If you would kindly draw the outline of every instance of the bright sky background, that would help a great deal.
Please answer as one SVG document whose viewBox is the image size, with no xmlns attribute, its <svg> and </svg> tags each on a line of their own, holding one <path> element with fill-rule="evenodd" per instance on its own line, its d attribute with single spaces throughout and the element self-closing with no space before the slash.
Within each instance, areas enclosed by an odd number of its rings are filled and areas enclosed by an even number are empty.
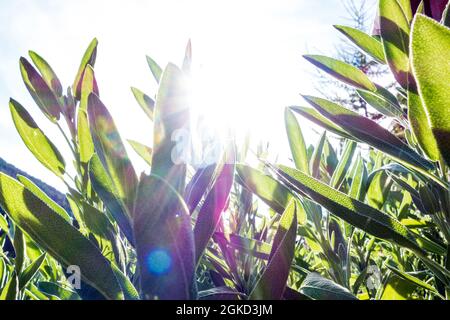
<svg viewBox="0 0 450 320">
<path fill-rule="evenodd" d="M 162 67 L 169 61 L 181 64 L 187 39 L 192 39 L 197 84 L 205 93 L 202 107 L 218 127 L 231 122 L 240 132 L 251 131 L 253 138 L 270 141 L 273 152 L 283 153 L 287 145 L 284 127 L 283 112 L 285 106 L 303 104 L 299 93 L 314 93 L 314 70 L 301 58 L 304 53 L 333 53 L 339 34 L 332 28 L 332 24 L 349 24 L 341 0 L 226 0 L 195 0 L 191 1 L 175 0 L 63 0 L 0 0 L 0 7 L 0 113 L 0 157 L 52 185 L 60 187 L 61 183 L 35 159 L 25 147 L 13 125 L 8 106 L 9 97 L 13 97 L 27 107 L 38 124 L 70 160 L 69 152 L 55 127 L 40 112 L 28 93 L 20 76 L 18 61 L 20 56 L 26 56 L 29 49 L 34 50 L 48 61 L 66 87 L 72 83 L 83 53 L 92 38 L 97 37 L 100 43 L 95 68 L 102 100 L 109 108 L 123 137 L 151 144 L 152 125 L 138 106 L 129 88 L 134 85 L 152 96 L 157 88 L 146 63 L 145 54 L 151 55 Z M 140 171 L 144 166 L 132 155 Z M 308 134 L 308 140 L 311 144 L 317 138 Z M 302 127 L 310 125 L 304 120 Z"/>
</svg>

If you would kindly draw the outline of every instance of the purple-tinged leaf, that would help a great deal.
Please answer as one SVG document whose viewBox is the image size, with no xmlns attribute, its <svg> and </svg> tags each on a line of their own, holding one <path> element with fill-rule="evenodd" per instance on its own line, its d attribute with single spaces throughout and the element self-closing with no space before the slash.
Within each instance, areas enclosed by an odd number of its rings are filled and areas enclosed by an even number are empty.
<svg viewBox="0 0 450 320">
<path fill-rule="evenodd" d="M 272 248 L 267 266 L 250 294 L 250 299 L 265 300 L 278 300 L 282 299 L 287 283 L 295 250 L 296 235 L 297 227 L 297 204 L 296 200 L 292 200 L 281 217 L 278 228 L 273 241 Z"/>
<path fill-rule="evenodd" d="M 29 51 L 30 57 L 42 76 L 42 77 L 47 84 L 53 91 L 57 97 L 62 97 L 62 86 L 60 81 L 53 70 L 47 62 L 39 55 L 33 51 Z"/>
<path fill-rule="evenodd" d="M 196 298 L 195 271 L 195 257 L 194 240 L 190 216 L 185 203 L 178 193 L 174 188 L 159 177 L 143 175 L 140 180 L 133 215 L 133 224 L 138 262 L 140 274 L 141 291 L 144 299 L 181 300 Z"/>
<path fill-rule="evenodd" d="M 90 180 L 93 188 L 108 210 L 111 214 L 121 230 L 129 241 L 130 243 L 134 243 L 130 218 L 131 214 L 115 188 L 113 182 L 96 154 L 90 159 L 88 168 Z"/>
<path fill-rule="evenodd" d="M 97 48 L 98 42 L 96 38 L 94 38 L 89 45 L 84 54 L 82 59 L 75 79 L 73 85 L 72 90 L 74 91 L 76 100 L 80 100 L 81 98 L 81 92 L 82 80 L 85 70 L 88 64 L 89 65 L 93 67 L 95 64 L 97 52 Z"/>
<path fill-rule="evenodd" d="M 129 159 L 121 137 L 110 114 L 107 109 L 95 93 L 90 93 L 88 100 L 88 114 L 91 134 L 94 142 L 95 150 L 99 158 L 111 179 L 117 194 L 131 213 L 135 195 L 135 191 L 137 186 L 137 177 L 134 169 Z"/>
<path fill-rule="evenodd" d="M 434 168 L 432 164 L 418 154 L 394 135 L 390 132 L 379 125 L 375 122 L 339 105 L 327 100 L 315 97 L 307 96 L 303 97 L 320 113 L 325 117 L 342 127 L 358 139 L 384 152 L 402 162 L 421 169 L 429 169 Z"/>
<path fill-rule="evenodd" d="M 34 100 L 43 113 L 51 120 L 54 121 L 59 120 L 60 112 L 62 109 L 61 105 L 51 88 L 47 84 L 42 77 L 33 66 L 29 63 L 27 59 L 20 57 L 20 68 L 23 80 L 27 89 Z"/>
<path fill-rule="evenodd" d="M 213 186 L 206 197 L 204 202 L 198 214 L 194 230 L 194 234 L 196 251 L 196 261 L 198 263 L 209 241 L 217 227 L 219 221 L 227 203 L 234 180 L 235 165 L 226 163 L 223 167 L 221 172 L 215 181 Z"/>
<path fill-rule="evenodd" d="M 195 209 L 204 195 L 210 185 L 211 185 L 217 166 L 213 165 L 208 166 L 200 168 L 196 172 L 187 185 L 185 190 L 184 197 L 186 203 L 191 214 Z"/>
<path fill-rule="evenodd" d="M 187 151 L 189 150 L 189 111 L 187 97 L 187 90 L 183 73 L 179 68 L 172 64 L 168 64 L 161 77 L 160 84 L 157 94 L 154 117 L 154 139 L 151 174 L 163 179 L 173 187 L 178 193 L 183 194 L 185 186 L 186 174 Z"/>
</svg>

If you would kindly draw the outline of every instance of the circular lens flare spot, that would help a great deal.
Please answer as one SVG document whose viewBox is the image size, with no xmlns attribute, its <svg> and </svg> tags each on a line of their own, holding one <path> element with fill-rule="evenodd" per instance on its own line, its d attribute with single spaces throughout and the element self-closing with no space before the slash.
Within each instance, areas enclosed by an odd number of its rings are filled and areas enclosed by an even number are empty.
<svg viewBox="0 0 450 320">
<path fill-rule="evenodd" d="M 172 260 L 169 254 L 166 250 L 162 249 L 157 249 L 149 253 L 147 260 L 147 265 L 149 272 L 156 275 L 160 275 L 164 274 L 168 272 L 171 266 L 172 262 Z"/>
</svg>

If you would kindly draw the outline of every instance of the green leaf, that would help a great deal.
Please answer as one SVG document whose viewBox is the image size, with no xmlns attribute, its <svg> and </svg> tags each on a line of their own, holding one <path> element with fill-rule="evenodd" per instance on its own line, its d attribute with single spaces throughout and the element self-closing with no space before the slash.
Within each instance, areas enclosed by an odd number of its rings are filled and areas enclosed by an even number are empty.
<svg viewBox="0 0 450 320">
<path fill-rule="evenodd" d="M 144 93 L 138 89 L 133 87 L 131 89 L 135 98 L 142 109 L 148 117 L 152 120 L 154 119 L 154 110 L 155 104 L 154 100 Z"/>
<path fill-rule="evenodd" d="M 0 229 L 6 233 L 8 233 L 9 229 L 8 222 L 3 214 L 0 214 Z"/>
<path fill-rule="evenodd" d="M 320 176 L 320 166 L 324 149 L 324 145 L 326 140 L 326 132 L 325 130 L 322 134 L 320 139 L 317 145 L 314 150 L 314 152 L 311 158 L 310 163 L 310 169 L 311 175 L 317 178 Z"/>
<path fill-rule="evenodd" d="M 26 256 L 32 261 L 36 260 L 38 258 L 42 255 L 43 252 L 33 240 L 26 234 L 24 234 L 25 247 L 26 251 Z"/>
<path fill-rule="evenodd" d="M 349 197 L 357 199 L 363 202 L 363 200 L 365 197 L 365 186 L 367 179 L 367 170 L 362 159 L 361 155 L 358 154 L 357 159 L 355 164 L 356 168 L 353 175 L 350 189 L 349 193 Z"/>
<path fill-rule="evenodd" d="M 111 179 L 105 170 L 100 160 L 97 155 L 94 155 L 89 162 L 89 175 L 93 188 L 116 221 L 120 229 L 125 235 L 128 240 L 133 243 L 133 238 L 130 218 L 132 214 L 126 206 L 121 196 L 120 196 L 115 188 Z"/>
<path fill-rule="evenodd" d="M 408 22 L 412 22 L 411 21 L 413 17 L 412 7 L 411 0 L 397 0 L 398 4 L 400 5 L 405 16 Z"/>
<path fill-rule="evenodd" d="M 243 164 L 237 164 L 236 168 L 237 172 L 237 182 L 255 194 L 275 211 L 282 215 L 293 196 L 289 190 L 289 189 L 275 179 L 268 175 L 267 175 L 260 171 Z"/>
<path fill-rule="evenodd" d="M 161 68 L 151 57 L 147 56 L 146 55 L 147 62 L 150 69 L 157 83 L 159 83 L 163 72 Z"/>
<path fill-rule="evenodd" d="M 336 189 L 340 189 L 340 187 L 343 181 L 352 162 L 353 156 L 357 146 L 354 141 L 348 140 L 346 143 L 342 156 L 336 169 L 333 174 L 332 178 L 330 182 L 330 186 Z"/>
<path fill-rule="evenodd" d="M 31 298 L 33 300 L 49 300 L 49 299 L 45 294 L 40 291 L 39 290 L 36 285 L 32 284 L 28 287 L 30 288 L 25 289 L 25 294 Z"/>
<path fill-rule="evenodd" d="M 372 92 L 361 90 L 357 90 L 358 95 L 366 102 L 375 109 L 379 112 L 386 116 L 391 117 L 397 118 L 401 120 L 405 119 L 405 114 L 398 102 L 395 96 L 391 94 L 388 90 L 376 84 L 377 92 Z"/>
<path fill-rule="evenodd" d="M 380 300 L 410 300 L 413 292 L 415 291 L 416 285 L 407 280 L 396 275 L 392 273 L 388 275 L 388 279 L 384 287 L 381 295 Z"/>
<path fill-rule="evenodd" d="M 222 164 L 218 163 L 217 164 L 211 165 L 204 167 L 199 168 L 186 186 L 184 193 L 184 198 L 187 205 L 190 213 L 192 214 L 197 207 L 206 192 L 214 181 L 215 176 L 219 170 Z"/>
<path fill-rule="evenodd" d="M 34 276 L 40 268 L 46 256 L 46 253 L 44 253 L 41 255 L 34 261 L 20 274 L 19 279 L 19 290 L 22 290 Z"/>
<path fill-rule="evenodd" d="M 62 97 L 62 86 L 60 81 L 55 73 L 48 63 L 39 55 L 33 51 L 29 51 L 30 58 L 39 71 L 49 88 L 51 88 L 57 97 Z"/>
<path fill-rule="evenodd" d="M 115 261 L 114 253 L 118 251 L 115 250 L 116 240 L 116 234 L 113 226 L 105 213 L 99 210 L 93 206 L 85 202 L 81 204 L 83 212 L 84 222 L 91 235 L 94 235 L 95 239 L 98 244 L 98 246 L 104 256 L 113 263 L 117 262 Z"/>
<path fill-rule="evenodd" d="M 358 140 L 344 129 L 334 123 L 323 116 L 316 110 L 314 108 L 306 107 L 294 106 L 289 108 L 291 109 L 309 120 L 330 132 L 347 139 Z"/>
<path fill-rule="evenodd" d="M 82 79 L 81 80 L 81 84 L 80 109 L 87 111 L 88 105 L 88 99 L 90 94 L 95 93 L 98 97 L 99 95 L 99 91 L 96 80 L 94 70 L 92 66 L 88 64 L 85 68 Z"/>
<path fill-rule="evenodd" d="M 94 144 L 92 138 L 88 121 L 88 116 L 85 110 L 79 108 L 77 119 L 77 135 L 78 139 L 79 151 L 80 160 L 82 164 L 86 164 L 90 159 L 94 153 Z"/>
<path fill-rule="evenodd" d="M 367 185 L 367 200 L 368 204 L 377 209 L 381 210 L 383 206 L 386 201 L 390 191 L 391 182 L 388 175 L 386 171 L 380 170 L 376 170 L 381 168 L 385 159 L 384 154 L 378 151 L 374 166 L 374 169 L 368 178 Z"/>
<path fill-rule="evenodd" d="M 80 296 L 74 291 L 68 288 L 65 288 L 58 284 L 51 282 L 45 281 L 41 281 L 38 285 L 39 290 L 47 295 L 49 295 L 57 298 L 61 300 L 81 300 Z"/>
<path fill-rule="evenodd" d="M 52 121 L 59 120 L 60 115 L 61 107 L 60 103 L 54 93 L 41 76 L 36 70 L 25 58 L 21 57 L 20 60 L 20 69 L 23 80 L 27 89 L 34 100 L 43 113 Z"/>
<path fill-rule="evenodd" d="M 450 2 L 448 2 L 446 7 L 444 11 L 442 16 L 441 23 L 442 24 L 447 27 L 450 28 Z"/>
<path fill-rule="evenodd" d="M 358 89 L 361 89 L 369 91 L 376 91 L 376 87 L 372 82 L 362 71 L 355 67 L 351 65 L 341 61 L 331 58 L 325 56 L 315 55 L 305 55 L 304 58 L 322 70 L 339 80 L 345 83 Z"/>
<path fill-rule="evenodd" d="M 140 299 L 139 294 L 137 290 L 134 286 L 133 284 L 127 277 L 115 264 L 111 264 L 112 268 L 117 280 L 123 291 L 125 300 L 138 300 Z"/>
<path fill-rule="evenodd" d="M 343 193 L 334 189 L 323 183 L 297 170 L 289 168 L 281 165 L 279 169 L 274 169 L 280 177 L 294 187 L 296 191 L 303 194 L 335 215 L 354 226 L 378 238 L 393 242 L 410 249 L 414 251 L 423 252 L 417 240 L 411 232 L 397 220 L 382 212 L 359 201 L 350 197 Z"/>
<path fill-rule="evenodd" d="M 180 195 L 170 184 L 158 177 L 142 175 L 140 180 L 133 217 L 133 225 L 138 262 L 140 270 L 140 288 L 144 299 L 179 300 L 196 299 L 195 270 L 195 248 L 190 216 L 187 207 Z"/>
<path fill-rule="evenodd" d="M 336 169 L 338 165 L 339 161 L 335 149 L 328 138 L 328 136 L 325 140 L 325 142 L 323 150 L 322 161 L 321 165 L 328 175 L 332 175 Z"/>
<path fill-rule="evenodd" d="M 41 163 L 52 172 L 61 177 L 65 171 L 65 162 L 57 148 L 47 137 L 37 125 L 25 108 L 15 100 L 11 99 L 9 105 L 12 116 L 15 126 L 26 146 Z"/>
<path fill-rule="evenodd" d="M 182 65 L 182 71 L 187 74 L 189 74 L 191 69 L 192 61 L 192 46 L 191 41 L 189 38 L 187 45 L 186 44 L 185 54 Z"/>
<path fill-rule="evenodd" d="M 305 295 L 312 299 L 317 300 L 358 300 L 349 290 L 343 287 L 328 279 L 327 279 L 316 273 L 309 273 L 304 280 L 301 285 L 300 292 Z"/>
<path fill-rule="evenodd" d="M 239 300 L 239 298 L 243 299 L 247 298 L 245 294 L 237 291 L 234 289 L 227 287 L 221 286 L 223 287 L 215 287 L 210 289 L 204 290 L 199 292 L 198 295 L 199 300 Z"/>
<path fill-rule="evenodd" d="M 98 42 L 96 38 L 94 38 L 89 45 L 85 52 L 83 56 L 76 76 L 73 84 L 72 89 L 75 93 L 75 98 L 79 100 L 81 99 L 81 91 L 82 81 L 86 67 L 89 65 L 93 67 L 95 64 L 97 49 Z"/>
<path fill-rule="evenodd" d="M 418 287 L 420 287 L 433 293 L 439 295 L 439 294 L 436 288 L 425 282 L 407 273 L 401 271 L 393 267 L 386 263 L 386 267 L 390 270 L 396 275 L 401 278 L 408 281 L 414 285 Z"/>
<path fill-rule="evenodd" d="M 189 110 L 187 100 L 187 94 L 184 75 L 180 69 L 172 64 L 168 64 L 163 73 L 157 95 L 155 109 L 154 132 L 154 140 L 151 174 L 163 178 L 181 194 L 183 194 L 184 190 L 186 175 L 186 156 L 186 151 L 188 147 L 189 121 Z"/>
<path fill-rule="evenodd" d="M 320 112 L 324 116 L 344 128 L 349 132 L 360 140 L 370 145 L 402 162 L 421 169 L 429 169 L 434 168 L 432 164 L 423 158 L 389 131 L 380 126 L 375 122 L 356 113 L 332 102 L 324 99 L 308 96 L 303 97 Z"/>
<path fill-rule="evenodd" d="M 408 84 L 409 72 L 409 43 L 410 25 L 406 16 L 405 15 L 401 6 L 397 1 L 387 0 L 380 0 L 379 4 L 380 24 L 381 36 L 386 58 L 390 68 L 399 84 L 406 89 Z"/>
<path fill-rule="evenodd" d="M 309 168 L 307 150 L 303 135 L 300 127 L 298 122 L 293 113 L 289 108 L 285 108 L 285 124 L 290 146 L 291 151 L 296 168 L 306 173 L 309 173 Z"/>
<path fill-rule="evenodd" d="M 440 154 L 438 146 L 432 130 L 430 124 L 424 105 L 419 95 L 415 82 L 411 81 L 408 85 L 408 119 L 410 124 L 411 130 L 419 145 L 429 159 L 436 161 L 440 160 Z"/>
<path fill-rule="evenodd" d="M 84 221 L 84 219 L 82 216 L 81 208 L 82 206 L 81 202 L 82 195 L 78 194 L 78 192 L 72 189 L 72 190 L 69 189 L 70 193 L 66 194 L 66 198 L 68 202 L 74 218 L 77 222 L 79 226 L 79 231 L 84 235 L 88 234 L 87 233 Z"/>
<path fill-rule="evenodd" d="M 69 223 L 71 223 L 72 220 L 70 216 L 65 210 L 64 208 L 63 208 L 54 201 L 47 195 L 35 184 L 30 180 L 24 176 L 18 174 L 17 179 L 21 183 L 30 191 L 42 201 L 48 205 L 51 209 L 57 213 Z"/>
<path fill-rule="evenodd" d="M 381 64 L 385 64 L 386 62 L 384 51 L 381 42 L 377 39 L 369 35 L 362 31 L 355 28 L 348 27 L 344 26 L 336 25 L 334 27 L 344 35 L 365 53 L 369 55 Z"/>
<path fill-rule="evenodd" d="M 437 23 L 433 20 L 422 15 L 417 15 L 413 24 L 411 52 L 412 56 L 413 71 L 416 78 L 419 90 L 420 96 L 424 104 L 430 125 L 440 151 L 447 164 L 450 164 L 450 109 L 448 106 L 450 99 L 450 66 L 448 62 L 450 58 L 450 29 Z"/>
<path fill-rule="evenodd" d="M 14 262 L 16 274 L 20 275 L 21 272 L 26 258 L 25 244 L 23 235 L 22 231 L 18 228 L 16 226 L 14 233 L 13 243 L 15 254 L 15 260 Z"/>
<path fill-rule="evenodd" d="M 19 291 L 18 286 L 17 276 L 13 273 L 6 284 L 3 288 L 0 294 L 0 301 L 5 300 L 15 300 L 17 299 L 17 295 Z"/>
<path fill-rule="evenodd" d="M 233 184 L 235 167 L 233 158 L 233 161 L 226 161 L 227 164 L 224 164 L 219 175 L 215 181 L 211 189 L 208 193 L 198 214 L 194 229 L 195 250 L 196 256 L 196 263 L 199 263 L 204 251 L 218 224 L 221 218 L 222 213 L 229 199 L 231 188 Z M 234 153 L 233 155 L 227 155 L 227 159 L 231 156 L 234 158 Z"/>
<path fill-rule="evenodd" d="M 109 263 L 93 244 L 55 212 L 31 192 L 18 182 L 7 175 L 0 174 L 0 205 L 14 222 L 38 244 L 45 250 L 66 267 L 70 265 L 76 265 L 80 267 L 81 271 L 81 276 L 84 281 L 95 288 L 107 298 L 112 299 L 123 299 L 123 294 L 112 271 Z"/>
<path fill-rule="evenodd" d="M 145 162 L 151 166 L 152 162 L 152 155 L 153 151 L 152 148 L 133 140 L 127 140 L 134 150 Z"/>
<path fill-rule="evenodd" d="M 229 242 L 228 243 L 229 246 L 241 252 L 263 259 L 268 260 L 271 252 L 272 246 L 268 243 L 252 239 L 242 237 L 235 234 L 228 234 L 226 235 L 217 231 L 214 236 L 216 238 L 226 239 L 228 237 Z"/>
<path fill-rule="evenodd" d="M 88 108 L 88 101 L 90 94 L 94 92 L 98 95 L 98 90 L 95 77 L 93 68 L 88 64 L 85 68 L 81 82 L 81 90 L 80 103 L 77 118 L 77 127 L 78 149 L 81 163 L 86 167 L 87 164 L 94 152 L 94 145 L 90 131 L 87 112 Z"/>
<path fill-rule="evenodd" d="M 107 109 L 95 93 L 91 93 L 88 100 L 88 116 L 90 125 L 90 129 L 96 152 L 103 166 L 106 170 L 119 197 L 125 204 L 131 213 L 132 211 L 134 198 L 138 181 L 135 171 L 128 156 L 121 137 L 110 114 Z"/>
<path fill-rule="evenodd" d="M 291 200 L 284 213 L 282 214 L 277 231 L 274 238 L 268 263 L 261 276 L 258 280 L 249 297 L 250 299 L 265 300 L 278 300 L 282 298 L 286 285 L 295 251 L 296 234 L 297 226 L 297 201 Z"/>
</svg>

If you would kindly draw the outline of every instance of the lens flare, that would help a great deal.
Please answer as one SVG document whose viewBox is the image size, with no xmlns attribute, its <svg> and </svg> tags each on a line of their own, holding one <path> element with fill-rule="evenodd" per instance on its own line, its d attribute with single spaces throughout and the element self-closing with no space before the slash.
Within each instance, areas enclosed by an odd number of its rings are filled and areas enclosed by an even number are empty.
<svg viewBox="0 0 450 320">
<path fill-rule="evenodd" d="M 167 251 L 168 250 L 161 249 L 157 249 L 149 253 L 147 260 L 147 266 L 150 273 L 157 275 L 161 275 L 166 274 L 169 270 L 171 266 L 172 262 L 170 255 Z"/>
</svg>

